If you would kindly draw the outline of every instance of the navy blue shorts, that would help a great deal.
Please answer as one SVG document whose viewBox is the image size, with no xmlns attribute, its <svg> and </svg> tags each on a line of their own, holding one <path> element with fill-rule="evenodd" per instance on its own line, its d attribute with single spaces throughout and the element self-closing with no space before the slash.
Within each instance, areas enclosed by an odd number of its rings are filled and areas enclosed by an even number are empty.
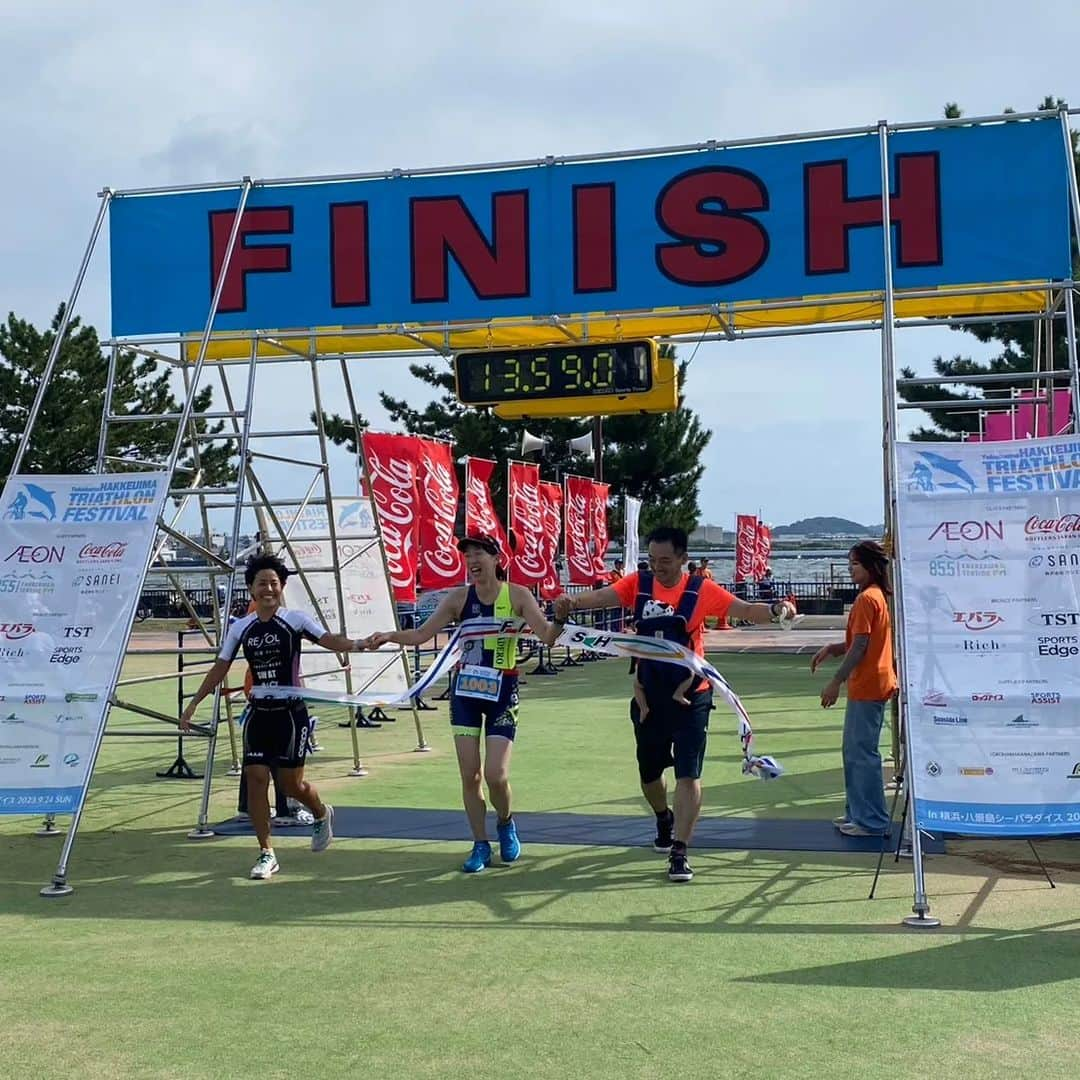
<svg viewBox="0 0 1080 1080">
<path fill-rule="evenodd" d="M 665 700 L 650 706 L 646 719 L 642 723 L 637 702 L 632 700 L 629 707 L 636 743 L 636 753 L 641 783 L 648 784 L 658 780 L 666 769 L 673 766 L 676 779 L 701 777 L 706 747 L 709 716 L 712 706 L 712 689 L 705 689 L 686 694 L 691 705 L 681 705 L 673 700 Z"/>
<path fill-rule="evenodd" d="M 483 734 L 488 737 L 497 736 L 513 741 L 515 737 L 518 717 L 519 699 L 517 674 L 504 673 L 498 701 L 488 701 L 476 698 L 459 696 L 456 692 L 456 674 L 450 698 L 451 727 L 453 735 L 479 738 Z"/>
</svg>

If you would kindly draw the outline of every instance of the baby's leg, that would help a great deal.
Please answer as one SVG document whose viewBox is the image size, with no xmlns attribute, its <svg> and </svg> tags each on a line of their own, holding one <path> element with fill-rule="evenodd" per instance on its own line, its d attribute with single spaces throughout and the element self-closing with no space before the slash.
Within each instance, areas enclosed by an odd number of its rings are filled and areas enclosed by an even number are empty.
<svg viewBox="0 0 1080 1080">
<path fill-rule="evenodd" d="M 695 680 L 696 676 L 692 672 L 687 679 L 676 688 L 673 694 L 673 700 L 682 705 L 689 705 L 691 702 L 686 695 Z"/>
</svg>

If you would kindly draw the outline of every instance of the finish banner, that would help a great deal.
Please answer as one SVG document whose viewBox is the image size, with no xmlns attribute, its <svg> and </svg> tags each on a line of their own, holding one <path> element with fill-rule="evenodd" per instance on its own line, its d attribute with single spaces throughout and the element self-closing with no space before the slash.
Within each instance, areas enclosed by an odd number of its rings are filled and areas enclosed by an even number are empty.
<svg viewBox="0 0 1080 1080">
<path fill-rule="evenodd" d="M 108 702 L 129 636 L 169 480 L 164 472 L 74 476 L 36 475 L 10 477 L 0 500 L 0 814 L 75 813 L 81 805 L 89 782 L 94 751 L 107 718 Z"/>
<path fill-rule="evenodd" d="M 1080 832 L 1080 468 L 1080 439 L 1060 437 L 988 444 L 906 442 L 898 445 L 898 512 L 903 591 L 901 639 L 906 659 L 906 710 L 912 742 L 912 773 L 917 825 L 928 830 L 983 835 L 1037 835 Z"/>
</svg>

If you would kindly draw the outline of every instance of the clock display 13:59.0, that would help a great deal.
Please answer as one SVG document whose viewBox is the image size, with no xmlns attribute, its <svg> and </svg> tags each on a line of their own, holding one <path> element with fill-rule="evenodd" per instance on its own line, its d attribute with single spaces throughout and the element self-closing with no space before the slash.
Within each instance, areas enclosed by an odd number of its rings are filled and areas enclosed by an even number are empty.
<svg viewBox="0 0 1080 1080">
<path fill-rule="evenodd" d="M 566 347 L 491 350 L 461 354 L 455 358 L 459 396 L 464 403 L 489 403 L 520 400 L 617 395 L 645 392 L 652 388 L 651 350 L 646 342 L 621 342 L 612 344 L 582 345 Z"/>
</svg>

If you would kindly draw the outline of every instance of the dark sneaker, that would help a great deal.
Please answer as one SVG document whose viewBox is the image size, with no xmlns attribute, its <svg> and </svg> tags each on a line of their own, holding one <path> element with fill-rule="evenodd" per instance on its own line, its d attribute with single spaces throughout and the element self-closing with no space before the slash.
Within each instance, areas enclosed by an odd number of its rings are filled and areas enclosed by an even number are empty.
<svg viewBox="0 0 1080 1080">
<path fill-rule="evenodd" d="M 669 881 L 683 883 L 691 881 L 694 875 L 687 858 L 686 851 L 672 851 L 669 857 L 668 877 Z"/>
<path fill-rule="evenodd" d="M 665 854 L 670 854 L 673 840 L 674 817 L 672 809 L 668 809 L 663 815 L 657 817 L 657 834 L 654 840 L 654 851 Z"/>
</svg>

